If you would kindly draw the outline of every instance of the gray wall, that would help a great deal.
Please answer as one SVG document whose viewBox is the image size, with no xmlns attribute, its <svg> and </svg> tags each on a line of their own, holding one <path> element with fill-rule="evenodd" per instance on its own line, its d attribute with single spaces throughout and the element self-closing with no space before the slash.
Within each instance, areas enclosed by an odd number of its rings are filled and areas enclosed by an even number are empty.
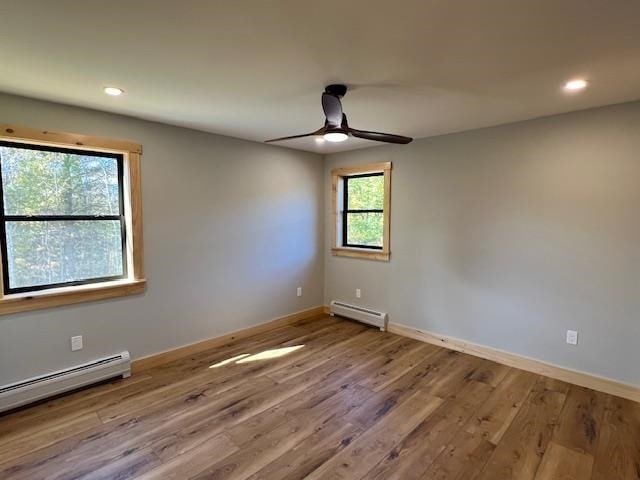
<svg viewBox="0 0 640 480">
<path fill-rule="evenodd" d="M 145 295 L 0 317 L 0 385 L 124 349 L 139 357 L 225 333 L 322 303 L 323 277 L 326 302 L 334 298 L 355 302 L 355 287 L 363 290 L 359 303 L 388 311 L 394 321 L 640 385 L 640 352 L 636 345 L 640 332 L 640 228 L 637 207 L 640 203 L 640 103 L 632 103 L 418 141 L 408 146 L 379 147 L 325 157 L 324 175 L 319 156 L 113 115 L 0 94 L 0 122 L 134 140 L 144 144 L 143 179 L 145 258 L 149 286 Z M 329 225 L 329 171 L 336 166 L 393 160 L 392 196 L 391 263 L 330 256 L 323 243 L 323 222 Z M 563 343 L 567 328 L 580 330 L 580 344 L 574 348 Z M 69 336 L 84 334 L 85 350 L 70 353 Z M 294 296 L 297 285 L 305 287 L 302 299 Z"/>
<path fill-rule="evenodd" d="M 143 193 L 145 256 L 148 289 L 144 295 L 0 317 L 0 385 L 129 348 L 135 358 L 222 334 L 304 309 L 322 304 L 323 270 L 322 160 L 320 156 L 93 111 L 0 94 L 0 121 L 23 126 L 134 140 L 143 144 Z M 71 335 L 84 335 L 85 350 L 72 353 L 68 344 Z M 296 298 L 296 286 L 303 286 L 304 297 Z"/>
<path fill-rule="evenodd" d="M 391 237 L 392 260 L 388 263 L 332 256 L 325 247 L 325 301 L 340 299 L 388 311 L 392 321 L 640 385 L 640 213 L 640 103 L 631 103 L 423 140 L 404 146 L 390 146 L 331 155 L 325 159 L 325 225 L 330 225 L 330 170 L 338 166 L 385 161 L 393 161 Z M 566 329 L 579 330 L 579 346 L 565 344 Z M 362 299 L 355 299 L 355 288 L 362 288 Z"/>
</svg>

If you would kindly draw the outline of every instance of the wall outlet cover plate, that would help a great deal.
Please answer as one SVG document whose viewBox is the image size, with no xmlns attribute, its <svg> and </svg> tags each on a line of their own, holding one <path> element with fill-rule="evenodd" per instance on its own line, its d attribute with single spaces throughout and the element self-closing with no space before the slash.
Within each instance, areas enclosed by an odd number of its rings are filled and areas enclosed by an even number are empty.
<svg viewBox="0 0 640 480">
<path fill-rule="evenodd" d="M 83 346 L 83 337 L 81 336 L 73 336 L 75 337 L 71 337 L 71 350 L 73 351 L 82 350 Z"/>
<path fill-rule="evenodd" d="M 566 343 L 572 345 L 577 345 L 578 341 L 578 332 L 573 330 L 567 330 L 566 339 Z"/>
</svg>

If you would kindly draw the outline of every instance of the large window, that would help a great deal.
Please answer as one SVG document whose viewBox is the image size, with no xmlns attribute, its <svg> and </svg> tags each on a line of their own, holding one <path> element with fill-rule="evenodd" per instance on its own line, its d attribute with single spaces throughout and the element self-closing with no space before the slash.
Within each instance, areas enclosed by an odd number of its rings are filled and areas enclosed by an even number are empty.
<svg viewBox="0 0 640 480">
<path fill-rule="evenodd" d="M 389 244 L 390 220 L 390 200 L 391 162 L 353 167 L 339 168 L 332 171 L 332 181 L 333 187 L 332 198 L 334 227 L 333 234 L 335 242 L 332 251 L 334 255 L 367 258 L 377 260 L 389 260 L 390 256 Z"/>
<path fill-rule="evenodd" d="M 126 231 L 123 195 L 123 155 L 7 142 L 0 142 L 0 156 L 2 209 L 0 215 L 4 286 L 6 294 L 121 279 L 127 276 L 126 247 Z"/>
<path fill-rule="evenodd" d="M 0 297 L 0 314 L 139 293 L 145 288 L 142 257 L 141 197 L 140 192 L 140 146 L 129 142 L 0 126 L 0 250 L 2 266 L 2 291 Z"/>
</svg>

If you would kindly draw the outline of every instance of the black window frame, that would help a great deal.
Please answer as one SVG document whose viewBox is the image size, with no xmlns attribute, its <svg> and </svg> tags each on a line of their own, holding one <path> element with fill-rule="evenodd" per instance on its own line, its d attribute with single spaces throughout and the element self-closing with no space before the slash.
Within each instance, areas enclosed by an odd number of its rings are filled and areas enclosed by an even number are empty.
<svg viewBox="0 0 640 480">
<path fill-rule="evenodd" d="M 128 272 L 124 186 L 124 154 L 84 149 L 78 149 L 38 144 L 32 144 L 2 140 L 0 140 L 0 146 L 60 153 L 67 153 L 79 155 L 90 155 L 115 159 L 117 163 L 118 193 L 119 205 L 119 215 L 5 215 L 3 178 L 1 173 L 2 159 L 0 155 L 0 247 L 2 251 L 2 267 L 4 294 L 12 294 L 41 291 L 57 288 L 86 285 L 121 280 L 128 278 Z M 122 275 L 92 278 L 74 281 L 12 288 L 10 283 L 6 231 L 6 222 L 35 221 L 75 221 L 119 221 L 121 228 L 122 258 Z"/>
<path fill-rule="evenodd" d="M 372 172 L 374 173 L 369 173 L 345 176 L 343 178 L 343 204 L 342 227 L 342 246 L 349 248 L 357 248 L 377 250 L 383 250 L 384 246 L 384 228 L 383 226 L 382 239 L 383 245 L 379 246 L 373 245 L 367 245 L 349 244 L 347 235 L 348 229 L 348 213 L 382 213 L 384 222 L 384 209 L 348 209 L 348 183 L 349 179 L 381 176 L 384 177 L 384 172 Z"/>
</svg>

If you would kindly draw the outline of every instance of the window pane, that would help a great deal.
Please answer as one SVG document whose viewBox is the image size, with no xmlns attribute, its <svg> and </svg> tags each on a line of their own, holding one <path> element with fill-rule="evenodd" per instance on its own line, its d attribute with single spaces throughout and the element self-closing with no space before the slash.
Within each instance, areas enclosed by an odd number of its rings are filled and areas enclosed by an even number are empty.
<svg viewBox="0 0 640 480">
<path fill-rule="evenodd" d="M 347 245 L 354 245 L 383 247 L 383 213 L 349 213 L 347 216 Z"/>
<path fill-rule="evenodd" d="M 349 178 L 347 183 L 348 187 L 348 210 L 362 210 L 383 209 L 384 191 L 384 175 L 377 175 L 369 177 L 361 177 Z"/>
<path fill-rule="evenodd" d="M 26 221 L 6 223 L 8 263 L 10 288 L 19 288 L 86 280 L 91 279 L 123 275 L 123 268 L 121 226 L 119 221 L 102 220 L 98 221 Z"/>
<path fill-rule="evenodd" d="M 5 215 L 119 215 L 118 163 L 115 158 L 79 153 L 65 153 L 4 146 L 0 146 L 0 154 L 4 199 Z"/>
</svg>

